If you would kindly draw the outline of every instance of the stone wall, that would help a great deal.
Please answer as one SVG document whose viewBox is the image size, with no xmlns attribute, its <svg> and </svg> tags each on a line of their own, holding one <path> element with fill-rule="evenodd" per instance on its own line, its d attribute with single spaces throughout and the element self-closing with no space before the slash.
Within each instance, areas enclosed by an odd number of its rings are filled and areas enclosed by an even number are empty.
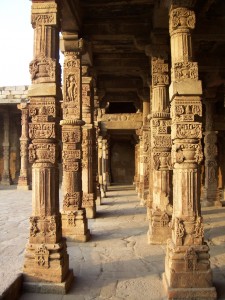
<svg viewBox="0 0 225 300">
<path fill-rule="evenodd" d="M 133 145 L 128 141 L 116 141 L 111 143 L 111 171 L 112 183 L 127 184 L 131 184 L 133 183 L 134 173 L 134 145 Z"/>
<path fill-rule="evenodd" d="M 5 104 L 9 103 L 10 104 L 16 104 L 21 102 L 21 100 L 27 99 L 28 86 L 26 85 L 23 86 L 10 86 L 0 87 L 0 104 L 4 103 Z"/>
</svg>

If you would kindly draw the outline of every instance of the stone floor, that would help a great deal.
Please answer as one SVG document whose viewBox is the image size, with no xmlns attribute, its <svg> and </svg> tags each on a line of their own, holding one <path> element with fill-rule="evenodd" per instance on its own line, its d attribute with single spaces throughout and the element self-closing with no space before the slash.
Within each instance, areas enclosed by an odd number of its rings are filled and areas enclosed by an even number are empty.
<svg viewBox="0 0 225 300">
<path fill-rule="evenodd" d="M 92 240 L 87 243 L 67 243 L 70 257 L 70 266 L 73 270 L 76 277 L 70 292 L 66 295 L 34 294 L 24 293 L 19 300 L 70 300 L 74 299 L 79 300 L 99 299 L 160 300 L 166 299 L 161 279 L 164 267 L 165 246 L 155 246 L 147 244 L 146 233 L 148 229 L 145 208 L 140 206 L 135 192 L 131 186 L 112 186 L 103 200 L 103 204 L 98 207 L 98 217 L 94 220 L 89 220 L 89 227 L 92 233 Z M 20 271 L 23 264 L 24 248 L 29 234 L 28 221 L 31 211 L 31 191 L 19 191 L 12 187 L 8 188 L 0 186 L 0 294 L 15 278 Z M 205 236 L 210 245 L 211 253 L 211 262 L 213 270 L 215 283 L 218 293 L 218 299 L 225 299 L 225 208 L 208 208 L 203 211 L 205 226 Z"/>
</svg>

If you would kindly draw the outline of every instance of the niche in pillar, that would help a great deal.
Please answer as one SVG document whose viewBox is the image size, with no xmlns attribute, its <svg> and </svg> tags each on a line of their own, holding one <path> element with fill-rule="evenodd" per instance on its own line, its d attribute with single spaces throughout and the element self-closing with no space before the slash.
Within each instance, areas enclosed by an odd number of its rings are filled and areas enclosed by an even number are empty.
<svg viewBox="0 0 225 300">
<path fill-rule="evenodd" d="M 110 157 L 110 161 L 111 173 L 112 183 L 119 184 L 132 184 L 133 182 L 134 175 L 135 171 L 135 155 L 134 146 L 129 140 L 127 141 L 114 141 L 110 142 L 111 146 L 110 153 L 111 153 Z"/>
</svg>

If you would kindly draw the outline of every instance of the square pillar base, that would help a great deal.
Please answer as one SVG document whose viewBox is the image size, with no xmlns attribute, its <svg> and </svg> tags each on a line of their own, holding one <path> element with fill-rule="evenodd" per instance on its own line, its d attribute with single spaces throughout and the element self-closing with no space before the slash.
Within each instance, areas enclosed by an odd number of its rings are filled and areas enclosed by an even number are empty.
<svg viewBox="0 0 225 300">
<path fill-rule="evenodd" d="M 183 300 L 188 299 L 193 300 L 215 300 L 217 299 L 217 295 L 215 287 L 201 288 L 186 288 L 188 287 L 180 288 L 173 288 L 169 286 L 165 273 L 163 273 L 163 284 L 167 294 L 169 300 Z"/>
<path fill-rule="evenodd" d="M 90 229 L 89 231 L 88 226 L 85 209 L 80 209 L 76 211 L 67 211 L 69 212 L 64 211 L 61 213 L 62 221 L 62 233 L 64 237 L 66 237 L 67 241 L 83 242 L 87 242 L 90 238 Z"/>
<path fill-rule="evenodd" d="M 169 226 L 164 226 L 166 227 L 158 227 L 152 228 L 152 232 L 148 231 L 148 243 L 154 245 L 162 245 L 167 243 L 167 240 L 171 238 L 172 230 Z"/>
<path fill-rule="evenodd" d="M 61 283 L 49 282 L 34 282 L 24 281 L 23 284 L 23 292 L 36 293 L 40 293 L 45 294 L 49 293 L 50 294 L 66 294 L 70 288 L 73 281 L 74 281 L 74 277 L 73 272 L 72 270 L 69 270 L 67 275 L 65 279 L 66 280 Z"/>
</svg>

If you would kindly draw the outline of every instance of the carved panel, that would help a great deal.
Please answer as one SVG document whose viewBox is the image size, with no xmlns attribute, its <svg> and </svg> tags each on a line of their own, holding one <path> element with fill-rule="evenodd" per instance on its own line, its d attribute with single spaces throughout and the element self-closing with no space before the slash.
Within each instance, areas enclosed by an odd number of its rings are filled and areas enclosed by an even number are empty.
<svg viewBox="0 0 225 300">
<path fill-rule="evenodd" d="M 183 139 L 188 138 L 192 138 L 201 139 L 202 137 L 202 124 L 197 122 L 194 122 L 190 123 L 177 123 L 172 125 L 172 131 L 171 135 L 172 139 L 179 138 Z"/>
<path fill-rule="evenodd" d="M 35 252 L 35 260 L 38 267 L 47 268 L 49 268 L 49 252 L 47 248 L 43 243 L 39 248 L 38 246 Z"/>
<path fill-rule="evenodd" d="M 195 19 L 195 15 L 194 11 L 189 10 L 188 8 L 180 7 L 181 8 L 176 8 L 171 11 L 170 16 L 170 33 L 177 29 L 185 29 L 183 28 L 193 29 L 195 28 L 195 24 L 196 20 Z"/>
<path fill-rule="evenodd" d="M 198 64 L 195 62 L 178 62 L 173 64 L 172 73 L 172 81 L 181 81 L 185 79 L 191 79 L 198 80 Z"/>
<path fill-rule="evenodd" d="M 32 82 L 33 83 L 51 82 L 55 82 L 56 78 L 56 60 L 51 58 L 46 57 L 42 55 L 41 56 L 36 58 L 31 62 L 29 66 Z"/>
<path fill-rule="evenodd" d="M 49 123 L 43 123 L 37 124 L 33 123 L 29 124 L 29 137 L 32 139 L 43 139 L 56 138 L 55 125 L 55 123 L 51 122 L 47 122 Z"/>
</svg>

